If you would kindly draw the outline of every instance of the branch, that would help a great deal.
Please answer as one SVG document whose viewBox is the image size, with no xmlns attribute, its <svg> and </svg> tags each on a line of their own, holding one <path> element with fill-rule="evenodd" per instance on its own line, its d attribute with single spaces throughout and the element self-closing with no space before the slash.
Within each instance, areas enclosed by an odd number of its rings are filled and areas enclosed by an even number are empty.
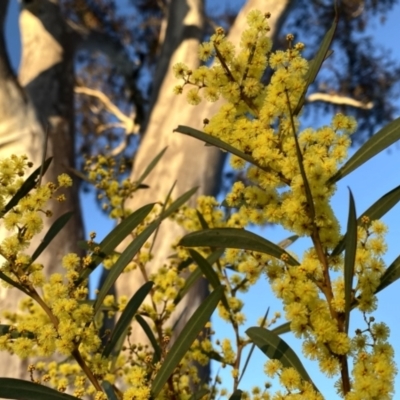
<svg viewBox="0 0 400 400">
<path fill-rule="evenodd" d="M 74 88 L 75 93 L 88 95 L 97 98 L 104 106 L 107 111 L 113 115 L 123 124 L 119 125 L 124 128 L 126 135 L 137 134 L 140 127 L 134 123 L 134 115 L 127 116 L 101 91 L 80 86 Z"/>
<path fill-rule="evenodd" d="M 353 107 L 367 110 L 372 109 L 374 105 L 373 102 L 364 103 L 360 101 L 354 99 L 350 97 L 343 96 L 335 94 L 331 94 L 318 92 L 311 94 L 307 97 L 307 102 L 313 102 L 320 101 L 338 105 L 344 105 Z"/>
<path fill-rule="evenodd" d="M 117 69 L 120 74 L 123 75 L 127 83 L 131 82 L 132 74 L 138 66 L 130 58 L 122 43 L 106 33 L 101 32 L 89 29 L 68 19 L 67 23 L 77 37 L 78 48 L 90 52 L 99 52 L 108 57 L 108 58 Z"/>
</svg>

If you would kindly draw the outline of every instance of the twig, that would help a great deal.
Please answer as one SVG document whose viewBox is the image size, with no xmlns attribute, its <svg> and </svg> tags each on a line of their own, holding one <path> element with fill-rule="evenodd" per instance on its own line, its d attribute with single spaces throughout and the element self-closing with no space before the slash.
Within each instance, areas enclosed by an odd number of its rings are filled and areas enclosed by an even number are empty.
<svg viewBox="0 0 400 400">
<path fill-rule="evenodd" d="M 344 105 L 362 109 L 366 110 L 373 109 L 374 103 L 370 101 L 368 103 L 364 103 L 360 101 L 354 99 L 350 97 L 333 94 L 319 92 L 317 93 L 313 93 L 308 96 L 307 99 L 308 102 L 315 102 L 319 101 L 339 105 Z"/>
</svg>

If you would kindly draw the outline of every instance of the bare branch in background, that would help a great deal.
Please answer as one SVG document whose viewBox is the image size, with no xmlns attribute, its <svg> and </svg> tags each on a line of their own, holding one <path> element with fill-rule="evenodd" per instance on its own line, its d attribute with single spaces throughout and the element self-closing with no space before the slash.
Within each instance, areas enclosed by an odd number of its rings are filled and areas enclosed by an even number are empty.
<svg viewBox="0 0 400 400">
<path fill-rule="evenodd" d="M 319 93 L 313 93 L 308 96 L 307 99 L 308 102 L 317 102 L 319 101 L 337 105 L 343 105 L 368 110 L 373 108 L 374 104 L 373 102 L 364 103 L 349 97 L 335 94 L 331 94 L 318 92 Z"/>
<path fill-rule="evenodd" d="M 118 124 L 119 127 L 123 127 L 127 135 L 134 134 L 138 133 L 139 126 L 134 123 L 134 114 L 129 116 L 123 113 L 105 94 L 98 90 L 92 89 L 85 87 L 80 86 L 75 88 L 75 93 L 88 95 L 97 98 L 104 106 L 108 112 L 116 117 L 122 124 Z"/>
<path fill-rule="evenodd" d="M 125 78 L 128 83 L 131 78 L 131 76 L 136 67 L 134 63 L 130 58 L 121 42 L 118 41 L 106 33 L 95 30 L 89 29 L 70 20 L 67 22 L 69 26 L 79 38 L 78 41 L 78 49 L 87 51 L 91 53 L 95 52 L 99 52 L 105 55 L 113 64 L 117 68 L 119 73 Z"/>
</svg>

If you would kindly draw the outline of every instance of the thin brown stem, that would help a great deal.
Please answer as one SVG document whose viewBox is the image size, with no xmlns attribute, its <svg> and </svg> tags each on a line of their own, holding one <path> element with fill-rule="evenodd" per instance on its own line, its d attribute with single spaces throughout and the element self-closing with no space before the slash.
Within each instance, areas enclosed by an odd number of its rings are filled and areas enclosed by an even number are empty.
<svg viewBox="0 0 400 400">
<path fill-rule="evenodd" d="M 31 293 L 30 296 L 41 306 L 44 311 L 48 316 L 50 320 L 53 324 L 56 330 L 57 330 L 59 325 L 59 321 L 58 319 L 36 291 L 37 290 L 31 289 Z"/>
<path fill-rule="evenodd" d="M 83 359 L 81 354 L 77 348 L 75 348 L 71 353 L 74 358 L 77 362 L 88 378 L 93 385 L 98 391 L 103 392 L 103 389 L 94 375 Z"/>
<path fill-rule="evenodd" d="M 216 55 L 222 66 L 226 72 L 230 81 L 232 82 L 236 82 L 237 83 L 235 78 L 233 76 L 223 57 L 216 44 L 214 42 L 214 48 L 216 52 Z M 251 100 L 252 99 L 248 98 L 243 92 L 241 87 L 240 89 L 240 96 L 241 98 L 255 115 L 258 116 L 259 112 L 257 108 Z"/>
<path fill-rule="evenodd" d="M 349 375 L 348 363 L 347 356 L 342 354 L 339 358 L 341 366 L 341 375 L 343 390 L 344 395 L 345 395 L 350 392 L 351 388 L 350 380 Z"/>
<path fill-rule="evenodd" d="M 332 302 L 334 298 L 333 293 L 329 270 L 329 263 L 320 238 L 318 228 L 315 222 L 315 214 L 316 216 L 314 202 L 303 164 L 303 158 L 296 133 L 295 128 L 292 109 L 291 108 L 289 96 L 287 89 L 285 89 L 286 96 L 296 148 L 297 157 L 299 164 L 300 172 L 303 180 L 306 197 L 309 208 L 312 230 L 311 238 L 319 260 L 323 269 L 323 283 L 317 285 L 324 294 L 327 301 L 330 312 L 332 318 L 336 320 L 338 324 L 338 329 L 341 333 L 345 331 L 343 313 L 338 313 L 332 306 Z M 350 393 L 350 382 L 347 355 L 334 355 L 339 358 L 339 360 L 341 367 L 341 376 L 344 394 Z"/>
</svg>

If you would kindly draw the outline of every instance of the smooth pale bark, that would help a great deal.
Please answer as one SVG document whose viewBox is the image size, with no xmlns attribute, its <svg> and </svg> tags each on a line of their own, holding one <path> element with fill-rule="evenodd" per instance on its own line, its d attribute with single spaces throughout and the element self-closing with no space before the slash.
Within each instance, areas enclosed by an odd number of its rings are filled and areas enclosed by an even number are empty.
<svg viewBox="0 0 400 400">
<path fill-rule="evenodd" d="M 5 47 L 2 30 L 0 37 L 0 158 L 14 153 L 27 155 L 37 165 L 41 163 L 46 129 L 49 133 L 47 155 L 55 157 L 52 168 L 47 175 L 47 179 L 54 180 L 58 174 L 74 164 L 73 147 L 73 86 L 71 34 L 60 13 L 57 0 L 33 0 L 22 10 L 20 21 L 23 50 L 20 73 L 18 81 L 11 70 Z M 154 83 L 155 90 L 152 105 L 152 111 L 148 120 L 146 133 L 139 152 L 132 175 L 133 180 L 140 174 L 153 156 L 168 145 L 168 151 L 158 167 L 146 181 L 152 188 L 143 192 L 128 206 L 134 208 L 156 199 L 163 200 L 175 180 L 177 180 L 174 197 L 195 186 L 199 186 L 198 194 L 209 194 L 215 192 L 220 176 L 222 162 L 221 153 L 194 140 L 171 132 L 179 123 L 201 128 L 203 119 L 213 114 L 213 106 L 208 104 L 194 108 L 188 105 L 183 97 L 177 97 L 172 94 L 172 88 L 177 83 L 171 72 L 172 65 L 180 60 L 195 68 L 197 64 L 197 48 L 203 27 L 202 3 L 198 0 L 172 0 L 163 50 Z M 68 202 L 52 210 L 55 218 L 68 210 L 75 210 L 74 218 L 43 255 L 40 260 L 45 266 L 48 273 L 60 270 L 60 257 L 75 248 L 75 244 L 82 234 L 82 225 L 78 209 L 77 190 L 68 193 Z M 252 7 L 272 12 L 271 29 L 274 33 L 286 14 L 290 1 L 248 1 L 230 33 L 235 42 L 244 26 L 244 15 Z M 160 233 L 155 249 L 156 258 L 152 264 L 153 269 L 163 264 L 171 252 L 170 242 L 184 233 L 174 224 L 166 223 Z M 0 376 L 26 377 L 26 363 L 22 363 L 14 357 L 9 357 L 1 353 Z M 203 282 L 187 297 L 182 325 L 199 305 L 207 292 L 207 287 Z M 142 283 L 140 276 L 131 273 L 131 277 L 118 284 L 118 293 L 132 295 Z M 14 289 L 6 292 L 1 288 L 0 295 L 2 309 L 15 307 L 20 296 Z M 0 4 L 0 24 L 2 29 L 8 1 L 2 0 Z M 44 231 L 52 224 L 48 219 Z M 42 236 L 31 247 L 36 248 Z M 135 339 L 143 340 L 141 334 Z"/>
<path fill-rule="evenodd" d="M 46 131 L 48 132 L 47 152 L 46 157 L 54 156 L 52 165 L 45 177 L 44 182 L 49 180 L 57 182 L 57 175 L 68 171 L 68 167 L 74 166 L 73 73 L 73 55 L 68 36 L 67 27 L 59 11 L 57 2 L 41 0 L 31 2 L 27 7 L 22 9 L 20 15 L 20 26 L 22 46 L 22 55 L 18 81 L 11 69 L 5 47 L 3 33 L 1 34 L 0 57 L 0 159 L 15 154 L 26 154 L 34 163 L 34 168 L 40 166 L 43 154 Z M 34 239 L 27 254 L 31 253 L 40 243 L 43 237 L 56 218 L 68 211 L 74 211 L 74 215 L 63 230 L 58 235 L 38 260 L 44 266 L 47 275 L 62 271 L 61 262 L 62 256 L 72 251 L 77 252 L 77 241 L 84 237 L 78 201 L 78 189 L 76 184 L 72 190 L 65 191 L 67 201 L 63 203 L 52 202 L 53 217 L 44 219 L 44 231 Z M 26 361 L 21 361 L 15 356 L 1 353 L 0 376 L 7 376 L 28 378 Z M 0 287 L 1 310 L 15 310 L 22 295 L 15 289 L 7 289 Z M 0 8 L 2 26 L 8 2 L 2 0 Z M 2 230 L 0 240 L 6 233 Z"/>
<path fill-rule="evenodd" d="M 176 180 L 176 185 L 173 192 L 173 199 L 192 188 L 198 186 L 197 195 L 208 195 L 215 194 L 221 177 L 223 154 L 217 148 L 205 147 L 204 143 L 172 131 L 179 125 L 186 125 L 202 130 L 204 118 L 209 118 L 216 112 L 218 104 L 204 102 L 195 108 L 187 103 L 185 96 L 177 96 L 173 94 L 173 87 L 180 83 L 172 74 L 172 66 L 179 61 L 194 69 L 199 65 L 197 49 L 200 42 L 203 21 L 202 0 L 172 0 L 169 9 L 174 11 L 169 14 L 164 43 L 154 82 L 155 90 L 147 128 L 136 157 L 131 179 L 136 181 L 154 156 L 168 145 L 168 150 L 152 173 L 145 181 L 151 188 L 139 192 L 132 200 L 127 201 L 127 207 L 135 210 L 141 206 L 156 201 L 163 201 Z M 229 38 L 236 46 L 239 42 L 241 33 L 246 27 L 246 15 L 252 9 L 259 9 L 263 11 L 270 11 L 272 15 L 269 21 L 272 38 L 277 34 L 288 13 L 292 1 L 251 0 L 243 7 L 229 33 Z M 148 266 L 148 275 L 168 262 L 168 256 L 174 253 L 171 243 L 184 234 L 184 230 L 172 221 L 163 221 L 153 250 L 154 258 Z M 197 309 L 208 293 L 206 281 L 200 281 L 186 296 L 171 321 L 172 326 L 179 318 L 179 323 L 174 331 L 174 336 L 179 332 L 193 312 Z M 132 296 L 144 282 L 144 278 L 139 271 L 135 271 L 117 281 L 117 294 Z M 130 342 L 147 342 L 140 327 L 135 325 Z"/>
</svg>

